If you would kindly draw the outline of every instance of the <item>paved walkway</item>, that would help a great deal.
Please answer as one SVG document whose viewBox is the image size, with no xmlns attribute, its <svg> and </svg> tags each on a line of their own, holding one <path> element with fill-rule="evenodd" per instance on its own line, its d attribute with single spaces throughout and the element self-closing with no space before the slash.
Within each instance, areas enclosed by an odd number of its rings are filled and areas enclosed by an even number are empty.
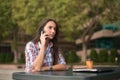
<svg viewBox="0 0 120 80">
<path fill-rule="evenodd" d="M 0 69 L 0 80 L 13 80 L 12 77 L 12 73 L 15 72 L 20 72 L 25 70 L 22 69 Z"/>
<path fill-rule="evenodd" d="M 0 64 L 0 80 L 12 80 L 12 73 L 15 72 L 19 72 L 24 71 L 24 65 L 20 65 L 8 64 Z"/>
</svg>

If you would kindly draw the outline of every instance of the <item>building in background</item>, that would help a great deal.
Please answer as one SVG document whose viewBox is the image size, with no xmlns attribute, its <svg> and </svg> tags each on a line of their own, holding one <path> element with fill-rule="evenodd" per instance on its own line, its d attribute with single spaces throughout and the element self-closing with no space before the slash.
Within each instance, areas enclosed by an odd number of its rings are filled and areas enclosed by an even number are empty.
<svg viewBox="0 0 120 80">
<path fill-rule="evenodd" d="M 104 25 L 97 31 L 93 33 L 95 34 L 92 35 L 88 45 L 87 46 L 87 54 L 88 56 L 91 50 L 92 49 L 96 49 L 96 51 L 98 51 L 102 49 L 113 49 L 113 48 L 117 49 L 117 50 L 120 54 L 120 40 L 119 42 L 120 38 L 120 31 L 118 30 L 120 26 L 114 26 L 110 24 L 106 24 L 108 25 Z M 83 53 L 82 48 L 82 42 L 81 38 L 79 38 L 76 40 L 77 50 L 77 55 L 82 56 Z"/>
</svg>

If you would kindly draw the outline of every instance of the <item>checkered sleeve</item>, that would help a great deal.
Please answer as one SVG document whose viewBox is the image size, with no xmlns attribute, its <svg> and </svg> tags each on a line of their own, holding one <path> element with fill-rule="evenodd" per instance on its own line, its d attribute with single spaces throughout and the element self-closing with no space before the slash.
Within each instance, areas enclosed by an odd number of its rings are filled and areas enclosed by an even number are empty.
<svg viewBox="0 0 120 80">
<path fill-rule="evenodd" d="M 32 42 L 28 42 L 26 45 L 25 49 L 25 53 L 26 65 L 26 69 L 25 67 L 26 72 L 29 72 L 32 68 L 32 66 L 36 56 L 35 53 L 36 49 L 35 51 L 35 46 Z"/>
<path fill-rule="evenodd" d="M 62 54 L 61 55 L 61 51 L 59 51 L 58 62 L 60 64 L 66 64 L 65 60 Z"/>
</svg>

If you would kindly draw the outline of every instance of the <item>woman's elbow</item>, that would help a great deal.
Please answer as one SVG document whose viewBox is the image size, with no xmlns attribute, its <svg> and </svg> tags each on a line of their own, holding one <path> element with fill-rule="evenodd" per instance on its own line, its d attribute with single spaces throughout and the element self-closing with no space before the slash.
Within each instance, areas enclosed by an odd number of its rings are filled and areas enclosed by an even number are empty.
<svg viewBox="0 0 120 80">
<path fill-rule="evenodd" d="M 66 64 L 62 64 L 62 68 L 61 66 L 62 70 L 66 70 L 67 65 Z"/>
<path fill-rule="evenodd" d="M 39 66 L 35 65 L 34 66 L 32 69 L 32 72 L 37 72 L 41 70 Z"/>
</svg>

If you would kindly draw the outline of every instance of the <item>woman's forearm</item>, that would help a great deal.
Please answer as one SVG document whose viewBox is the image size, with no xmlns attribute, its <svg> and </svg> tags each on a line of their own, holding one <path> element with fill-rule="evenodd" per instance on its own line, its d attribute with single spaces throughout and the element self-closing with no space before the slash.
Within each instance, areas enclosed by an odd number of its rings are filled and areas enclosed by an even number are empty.
<svg viewBox="0 0 120 80">
<path fill-rule="evenodd" d="M 62 64 L 58 64 L 51 66 L 52 68 L 52 70 L 66 70 L 66 65 Z M 43 66 L 41 69 L 41 71 L 43 71 L 50 70 L 50 66 Z"/>
<path fill-rule="evenodd" d="M 33 66 L 34 66 L 33 70 L 34 69 L 33 71 L 40 71 L 42 65 L 44 60 L 44 57 L 45 47 L 42 47 L 39 52 L 38 55 L 35 60 Z"/>
<path fill-rule="evenodd" d="M 65 70 L 66 69 L 66 65 L 64 64 L 55 64 L 57 65 L 53 65 L 52 68 L 54 70 Z"/>
</svg>

